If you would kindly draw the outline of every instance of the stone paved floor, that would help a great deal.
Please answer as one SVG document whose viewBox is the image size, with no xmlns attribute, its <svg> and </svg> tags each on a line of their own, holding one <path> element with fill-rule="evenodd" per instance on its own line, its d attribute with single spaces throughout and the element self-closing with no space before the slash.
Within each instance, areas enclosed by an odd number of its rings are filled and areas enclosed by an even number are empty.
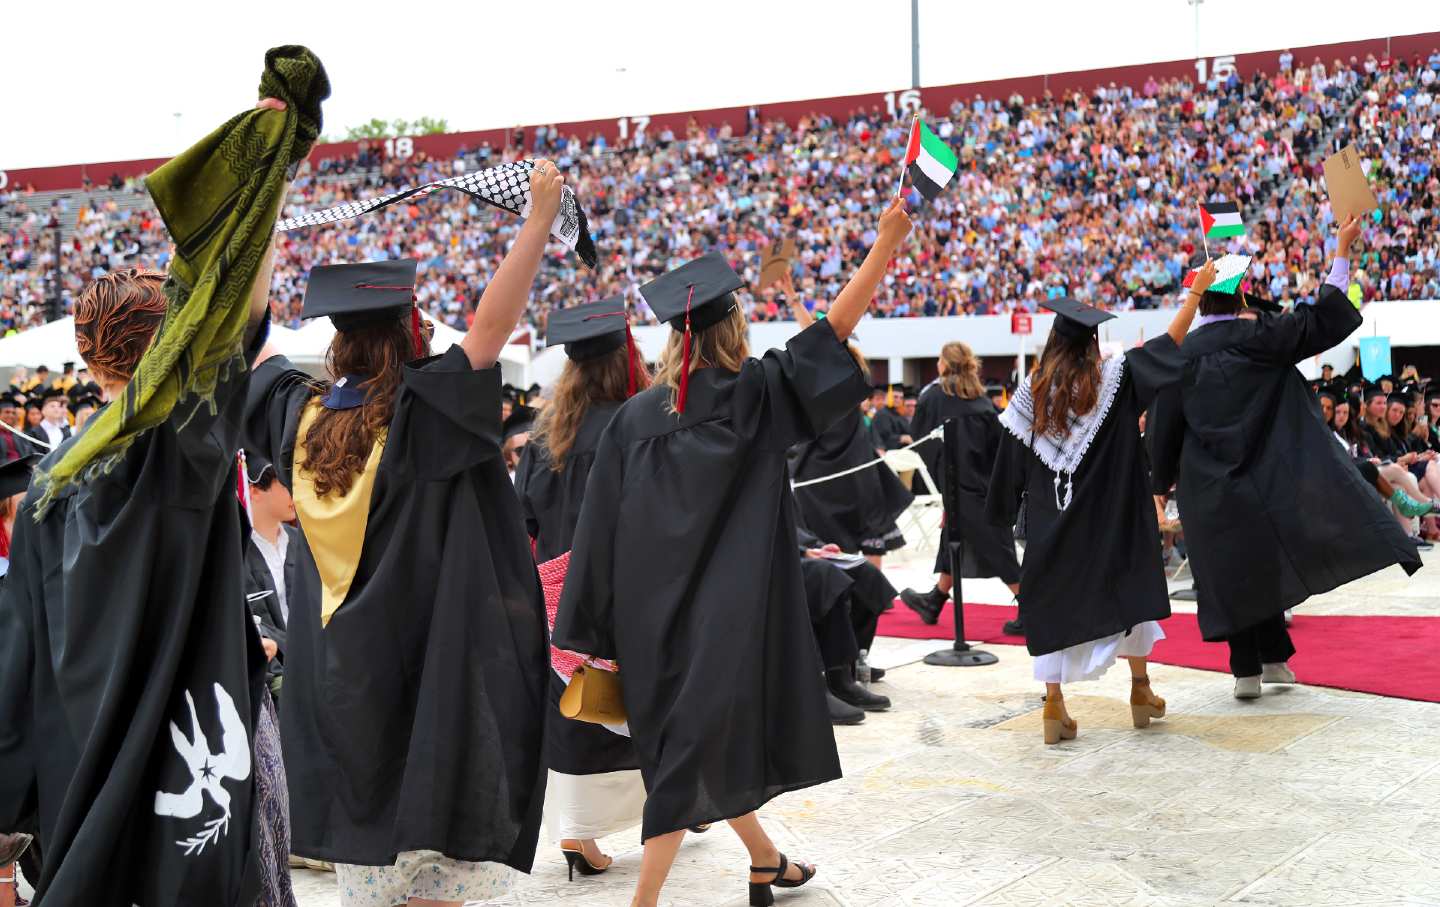
<svg viewBox="0 0 1440 907">
<path fill-rule="evenodd" d="M 1130 729 L 1123 671 L 1072 689 L 1069 703 L 1082 731 L 1076 741 L 1045 748 L 1040 739 L 1039 698 L 1023 648 L 993 647 L 1001 662 L 988 668 L 944 669 L 917 663 L 934 642 L 879 640 L 874 661 L 896 668 L 879 687 L 895 705 L 857 727 L 835 729 L 846 776 L 839 782 L 781 797 L 762 811 L 762 819 L 784 851 L 819 863 L 821 875 L 805 890 L 776 893 L 780 905 L 1213 905 L 1440 905 L 1440 706 L 1309 687 L 1273 687 L 1257 702 L 1237 702 L 1225 675 L 1159 665 L 1151 669 L 1156 688 L 1170 703 L 1170 717 L 1143 732 Z M 637 833 L 603 840 L 617 864 L 604 876 L 569 883 L 555 847 L 544 846 L 533 874 L 496 905 L 627 905 L 641 856 Z M 745 904 L 745 855 L 734 836 L 721 828 L 686 841 L 662 902 L 677 907 Z M 1429 569 L 1410 579 L 1386 572 L 1315 600 L 1304 613 L 1390 613 L 1440 615 L 1440 557 L 1429 555 Z M 295 875 L 302 907 L 331 907 L 339 902 L 332 875 L 301 870 Z M 928 584 L 918 559 L 895 565 L 896 583 Z M 971 584 L 966 599 L 995 602 L 1009 600 L 995 585 Z M 1375 665 L 1376 670 L 1404 670 L 1404 665 Z"/>
</svg>

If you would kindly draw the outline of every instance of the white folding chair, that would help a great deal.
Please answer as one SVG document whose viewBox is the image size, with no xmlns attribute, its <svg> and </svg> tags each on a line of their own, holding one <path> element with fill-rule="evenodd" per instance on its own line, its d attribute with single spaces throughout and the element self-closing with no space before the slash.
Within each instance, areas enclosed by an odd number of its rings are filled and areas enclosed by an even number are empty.
<svg viewBox="0 0 1440 907">
<path fill-rule="evenodd" d="M 924 485 L 923 490 L 915 488 L 912 480 L 913 502 L 901 516 L 900 525 L 902 533 L 908 536 L 912 530 L 921 537 L 921 545 L 938 548 L 940 531 L 940 516 L 943 512 L 943 498 L 922 457 L 913 450 L 893 450 L 885 452 L 884 461 L 897 475 L 909 471 L 914 472 Z"/>
</svg>

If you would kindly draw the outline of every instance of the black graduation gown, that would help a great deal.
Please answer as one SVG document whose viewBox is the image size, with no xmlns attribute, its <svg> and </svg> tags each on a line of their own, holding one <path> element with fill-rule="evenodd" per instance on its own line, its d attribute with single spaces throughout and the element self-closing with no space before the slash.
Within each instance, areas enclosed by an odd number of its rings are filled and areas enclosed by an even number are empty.
<svg viewBox="0 0 1440 907">
<path fill-rule="evenodd" d="M 1013 527 L 994 526 L 987 517 L 985 503 L 1002 432 L 995 406 L 986 395 L 968 400 L 946 393 L 937 383 L 923 392 L 917 405 L 914 423 L 916 434 L 923 435 L 944 424 L 944 441 L 926 443 L 919 448 L 934 479 L 941 485 L 945 506 L 945 528 L 934 571 L 950 575 L 952 571 L 950 544 L 960 544 L 960 575 L 965 578 L 996 577 L 1007 583 L 1019 582 L 1020 568 L 1015 552 Z"/>
<path fill-rule="evenodd" d="M 322 629 L 320 579 L 308 533 L 326 530 L 301 524 L 294 588 L 289 593 L 288 653 L 281 724 L 291 795 L 293 853 L 307 857 L 354 864 L 389 865 L 401 851 L 432 850 L 460 860 L 500 862 L 527 872 L 533 862 L 546 780 L 541 755 L 549 669 L 544 607 L 521 513 L 500 453 L 500 369 L 474 370 L 458 345 L 441 355 L 406 365 L 373 489 L 360 559 L 345 601 Z M 282 482 L 292 488 L 297 421 L 316 390 L 309 378 L 278 356 L 256 368 L 247 415 L 248 443 L 275 463 Z"/>
<path fill-rule="evenodd" d="M 1291 314 L 1257 321 L 1235 320 L 1205 325 L 1187 337 L 1182 352 L 1188 363 L 1184 383 L 1168 389 L 1157 399 L 1146 430 L 1158 489 L 1174 486 L 1196 584 L 1199 626 L 1206 640 L 1222 640 L 1319 594 L 1398 562 L 1411 574 L 1421 565 L 1416 549 L 1334 439 L 1295 364 L 1337 344 L 1361 324 L 1361 315 L 1341 292 L 1326 285 L 1314 306 L 1297 306 Z"/>
<path fill-rule="evenodd" d="M 880 553 L 903 545 L 903 539 L 898 536 L 896 520 L 913 501 L 913 496 L 889 467 L 883 463 L 837 479 L 795 489 L 795 496 L 805 523 L 814 532 L 848 552 Z M 862 416 L 858 408 L 846 414 L 817 437 L 799 447 L 791 465 L 793 479 L 798 482 L 833 474 L 876 459 L 877 454 L 865 429 Z"/>
<path fill-rule="evenodd" d="M 898 449 L 904 446 L 900 436 L 911 434 L 911 425 L 902 415 L 887 407 L 881 407 L 876 413 L 871 426 L 874 440 L 882 449 L 889 450 Z"/>
<path fill-rule="evenodd" d="M 535 440 L 527 445 L 517 466 L 515 485 L 528 531 L 536 546 L 536 559 L 542 563 L 570 551 L 586 487 L 601 436 L 621 404 L 601 403 L 589 406 L 560 472 L 555 472 L 545 447 Z M 550 769 L 578 776 L 639 768 L 632 740 L 596 724 L 564 718 L 559 711 L 559 700 L 567 684 L 552 670 L 548 682 L 549 707 L 546 712 L 545 761 Z"/>
<path fill-rule="evenodd" d="M 246 524 L 236 495 L 241 417 L 248 371 L 222 368 L 213 405 L 193 397 L 180 403 L 166 422 L 140 435 L 109 471 L 63 488 L 42 520 L 34 521 L 33 491 L 16 518 L 9 573 L 0 600 L 0 829 L 12 830 L 37 809 L 44 859 L 37 900 L 46 905 L 252 907 L 260 887 L 254 738 L 266 679 L 265 659 L 242 593 Z M 40 468 L 48 468 L 74 443 L 73 438 L 47 457 Z"/>
<path fill-rule="evenodd" d="M 1141 622 L 1168 618 L 1170 610 L 1148 468 L 1137 420 L 1160 388 L 1178 379 L 1184 362 L 1168 334 L 1126 352 L 1119 382 L 1097 431 L 1072 477 L 1072 496 L 1067 510 L 1058 507 L 1057 475 L 1006 424 L 987 496 L 987 513 L 995 526 L 1012 527 L 1024 496 L 1027 522 L 1027 548 L 1020 574 L 1020 612 L 1025 624 L 1028 651 L 1038 656 L 1129 630 Z"/>
<path fill-rule="evenodd" d="M 795 517 L 786 480 L 786 449 L 800 441 L 813 439 L 846 413 L 853 413 L 869 391 L 863 375 L 826 320 L 804 330 L 780 350 L 746 362 L 738 374 L 710 368 L 691 375 L 685 414 L 669 413 L 670 389 L 660 386 L 641 393 L 623 405 L 602 438 L 587 490 L 554 633 L 556 646 L 619 661 L 627 713 L 648 795 L 642 833 L 645 838 L 748 813 L 781 793 L 841 777 L 798 564 Z"/>
</svg>

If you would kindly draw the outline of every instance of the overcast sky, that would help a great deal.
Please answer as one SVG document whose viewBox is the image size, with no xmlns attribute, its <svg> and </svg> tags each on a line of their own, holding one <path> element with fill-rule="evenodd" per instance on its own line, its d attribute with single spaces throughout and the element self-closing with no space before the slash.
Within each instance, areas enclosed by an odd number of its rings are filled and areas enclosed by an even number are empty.
<svg viewBox="0 0 1440 907">
<path fill-rule="evenodd" d="M 235 6 L 182 2 L 28 0 L 4 4 L 0 169 L 169 156 L 252 102 L 265 48 L 284 43 L 308 44 L 325 63 L 335 89 L 324 110 L 329 135 L 373 118 L 444 117 L 453 130 L 636 115 L 907 88 L 910 76 L 910 0 L 663 0 L 435 3 L 418 0 L 343 3 L 263 0 Z M 1186 0 L 1006 0 L 920 0 L 922 85 L 932 85 L 1194 57 L 1196 37 L 1194 10 Z M 1206 0 L 1200 10 L 1200 51 L 1204 56 L 1440 30 L 1439 0 Z"/>
</svg>

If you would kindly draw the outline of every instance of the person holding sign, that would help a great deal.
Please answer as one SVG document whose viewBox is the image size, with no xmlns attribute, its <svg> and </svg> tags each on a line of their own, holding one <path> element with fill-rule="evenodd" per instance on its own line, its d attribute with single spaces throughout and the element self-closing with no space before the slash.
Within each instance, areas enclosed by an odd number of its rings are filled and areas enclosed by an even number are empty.
<svg viewBox="0 0 1440 907">
<path fill-rule="evenodd" d="M 1228 642 L 1237 699 L 1258 698 L 1263 683 L 1295 683 L 1295 676 L 1285 663 L 1295 651 L 1284 624 L 1284 612 L 1310 597 L 1397 563 L 1412 574 L 1421 564 L 1414 545 L 1393 521 L 1342 450 L 1330 438 L 1313 397 L 1295 365 L 1338 344 L 1361 325 L 1360 314 L 1343 293 L 1348 283 L 1350 250 L 1360 235 L 1359 219 L 1350 216 L 1341 228 L 1336 259 L 1315 303 L 1297 305 L 1291 314 L 1254 320 L 1239 318 L 1242 297 L 1209 290 L 1202 295 L 1199 328 L 1184 342 L 1185 380 L 1161 393 L 1151 411 L 1147 434 L 1156 493 L 1165 493 L 1175 485 L 1196 583 L 1199 625 L 1205 640 Z"/>
</svg>

